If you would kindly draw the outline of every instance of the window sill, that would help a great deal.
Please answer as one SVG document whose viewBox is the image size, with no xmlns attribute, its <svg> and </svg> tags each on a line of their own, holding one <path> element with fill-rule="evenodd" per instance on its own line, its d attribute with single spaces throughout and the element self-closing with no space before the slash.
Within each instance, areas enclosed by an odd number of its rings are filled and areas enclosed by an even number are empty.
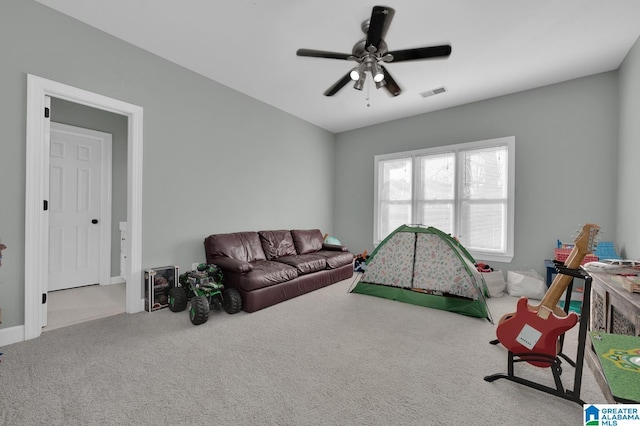
<svg viewBox="0 0 640 426">
<path fill-rule="evenodd" d="M 470 253 L 476 261 L 483 261 L 492 262 L 511 263 L 512 259 L 513 259 L 513 255 L 507 254 L 501 254 L 479 253 L 475 253 L 470 251 Z"/>
</svg>

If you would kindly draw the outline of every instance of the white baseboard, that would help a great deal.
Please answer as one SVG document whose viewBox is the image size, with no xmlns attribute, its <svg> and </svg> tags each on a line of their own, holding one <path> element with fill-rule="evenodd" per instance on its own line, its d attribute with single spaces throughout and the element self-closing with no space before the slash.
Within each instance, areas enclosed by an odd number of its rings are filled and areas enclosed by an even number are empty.
<svg viewBox="0 0 640 426">
<path fill-rule="evenodd" d="M 20 326 L 16 326 L 3 329 L 0 329 L 0 348 L 4 346 L 24 341 L 25 339 L 25 329 L 24 324 Z"/>
<path fill-rule="evenodd" d="M 111 277 L 111 279 L 109 285 L 125 283 L 126 282 L 124 278 L 120 276 L 116 276 L 118 277 Z"/>
</svg>

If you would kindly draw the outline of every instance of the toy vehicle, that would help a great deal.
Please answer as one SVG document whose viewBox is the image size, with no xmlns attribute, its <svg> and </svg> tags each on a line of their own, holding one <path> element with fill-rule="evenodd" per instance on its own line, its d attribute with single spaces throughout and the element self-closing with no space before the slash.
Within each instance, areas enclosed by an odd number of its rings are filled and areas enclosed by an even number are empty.
<svg viewBox="0 0 640 426">
<path fill-rule="evenodd" d="M 225 289 L 222 283 L 223 276 L 219 268 L 215 265 L 199 264 L 197 270 L 184 273 L 180 275 L 178 284 L 169 290 L 168 304 L 171 312 L 180 312 L 188 308 L 191 323 L 197 325 L 207 322 L 211 307 L 217 310 L 224 309 L 227 313 L 232 314 L 239 312 L 242 308 L 242 302 L 240 294 L 237 289 L 231 288 Z"/>
</svg>

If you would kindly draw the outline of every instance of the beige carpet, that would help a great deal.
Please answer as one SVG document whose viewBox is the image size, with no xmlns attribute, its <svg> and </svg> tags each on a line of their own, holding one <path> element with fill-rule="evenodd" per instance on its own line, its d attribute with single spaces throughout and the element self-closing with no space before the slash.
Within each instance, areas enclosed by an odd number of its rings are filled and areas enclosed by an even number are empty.
<svg viewBox="0 0 640 426">
<path fill-rule="evenodd" d="M 126 312 L 125 283 L 104 286 L 95 285 L 48 292 L 47 325 L 42 331 L 48 331 L 80 323 Z"/>
<path fill-rule="evenodd" d="M 0 369 L 0 425 L 316 425 L 583 425 L 583 406 L 503 379 L 489 384 L 483 377 L 506 370 L 506 352 L 503 347 L 488 344 L 495 336 L 495 326 L 485 320 L 364 295 L 348 293 L 350 279 L 257 312 L 229 315 L 222 311 L 213 311 L 207 323 L 193 327 L 186 312 L 174 313 L 166 309 L 150 313 L 116 315 L 43 333 L 39 338 L 0 348 L 4 354 Z M 606 403 L 589 367 L 584 368 L 582 396 L 587 403 Z M 523 364 L 516 366 L 516 373 L 532 380 L 553 385 L 549 370 Z M 488 300 L 494 319 L 514 309 L 517 299 L 508 296 Z M 566 354 L 575 354 L 576 328 L 567 333 Z M 573 369 L 563 362 L 565 386 L 572 387 Z"/>
</svg>

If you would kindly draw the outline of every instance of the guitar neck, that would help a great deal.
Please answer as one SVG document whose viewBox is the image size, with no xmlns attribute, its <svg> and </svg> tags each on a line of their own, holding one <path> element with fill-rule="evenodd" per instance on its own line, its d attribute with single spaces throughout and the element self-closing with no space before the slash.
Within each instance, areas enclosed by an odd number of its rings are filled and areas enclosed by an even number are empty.
<svg viewBox="0 0 640 426">
<path fill-rule="evenodd" d="M 563 293 L 567 288 L 572 281 L 573 277 L 567 275 L 561 274 L 557 274 L 552 284 L 541 301 L 541 305 L 545 307 L 550 311 L 553 311 L 554 308 L 558 303 Z"/>
<path fill-rule="evenodd" d="M 563 293 L 572 281 L 573 277 L 559 273 L 556 276 L 550 287 L 541 301 L 541 305 L 548 309 L 550 311 L 552 311 L 559 301 Z M 579 267 L 586 254 L 575 248 L 574 248 L 565 263 L 565 267 L 573 269 Z"/>
<path fill-rule="evenodd" d="M 566 267 L 572 269 L 578 268 L 587 254 L 591 253 L 595 242 L 595 238 L 600 228 L 600 227 L 594 224 L 585 224 L 582 229 L 579 235 L 574 242 L 575 244 L 570 254 L 565 262 Z M 563 293 L 567 288 L 572 280 L 571 276 L 559 273 L 556 277 L 548 290 L 542 300 L 540 306 L 546 309 L 538 309 L 538 316 L 546 319 L 551 312 L 553 312 Z"/>
</svg>

